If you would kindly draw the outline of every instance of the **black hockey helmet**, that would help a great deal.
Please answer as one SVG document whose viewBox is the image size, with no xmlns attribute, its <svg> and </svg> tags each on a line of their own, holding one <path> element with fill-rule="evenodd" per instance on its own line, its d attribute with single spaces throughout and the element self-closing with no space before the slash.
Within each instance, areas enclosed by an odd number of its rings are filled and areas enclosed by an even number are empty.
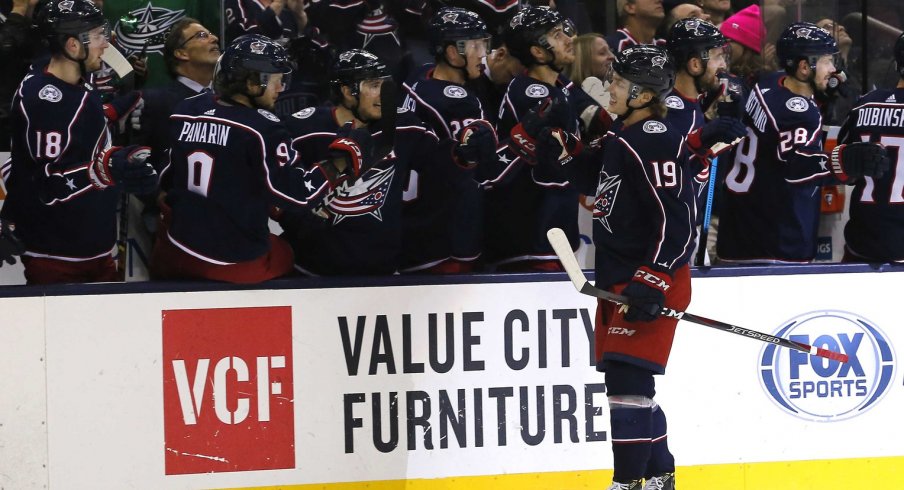
<svg viewBox="0 0 904 490">
<path fill-rule="evenodd" d="M 386 64 L 375 55 L 365 50 L 359 49 L 352 49 L 340 53 L 332 68 L 332 83 L 334 90 L 338 92 L 343 85 L 350 86 L 353 96 L 357 96 L 361 81 L 375 79 L 388 78 L 392 75 Z"/>
<path fill-rule="evenodd" d="M 109 26 L 100 9 L 89 0 L 51 0 L 36 6 L 35 21 L 42 36 L 48 40 L 52 50 L 56 51 L 60 50 L 70 36 L 76 38 L 83 44 L 87 46 L 90 42 L 89 31 L 99 27 L 105 27 L 104 34 L 109 40 Z"/>
<path fill-rule="evenodd" d="M 689 60 L 696 57 L 701 59 L 705 64 L 709 58 L 709 49 L 727 47 L 728 40 L 715 25 L 706 20 L 695 18 L 685 18 L 677 21 L 673 26 L 668 37 L 667 48 L 677 65 L 682 66 Z"/>
<path fill-rule="evenodd" d="M 837 55 L 839 51 L 836 41 L 829 32 L 811 23 L 805 22 L 797 22 L 791 24 L 783 31 L 776 44 L 776 53 L 781 67 L 789 73 L 796 71 L 799 60 L 806 60 L 814 71 L 818 57 L 826 55 Z"/>
<path fill-rule="evenodd" d="M 530 51 L 531 46 L 537 46 L 551 51 L 546 35 L 552 29 L 559 25 L 568 36 L 574 36 L 576 31 L 572 22 L 550 7 L 542 7 L 526 6 L 512 17 L 503 33 L 506 46 L 513 55 L 526 66 L 531 66 L 536 64 L 535 58 Z"/>
<path fill-rule="evenodd" d="M 895 43 L 894 48 L 894 54 L 896 62 L 898 74 L 902 77 L 904 77 L 904 33 L 898 37 Z"/>
<path fill-rule="evenodd" d="M 255 74 L 259 75 L 259 83 L 262 88 L 266 89 L 271 74 L 283 74 L 282 87 L 287 87 L 290 82 L 289 77 L 293 71 L 294 65 L 290 59 L 285 48 L 269 38 L 258 34 L 248 34 L 235 39 L 224 51 L 218 60 L 214 73 L 214 82 L 217 93 L 228 95 L 232 93 L 244 93 L 245 82 Z"/>
<path fill-rule="evenodd" d="M 624 49 L 616 54 L 612 67 L 615 72 L 632 83 L 629 95 L 630 99 L 636 98 L 644 88 L 654 92 L 660 101 L 673 89 L 675 82 L 675 67 L 667 51 L 659 46 L 651 45 L 636 45 Z"/>
<path fill-rule="evenodd" d="M 490 41 L 486 24 L 478 14 L 466 9 L 455 7 L 441 8 L 432 18 L 427 25 L 427 31 L 431 52 L 435 55 L 441 55 L 448 44 L 455 44 L 460 54 L 465 55 L 464 41 L 474 39 Z"/>
</svg>

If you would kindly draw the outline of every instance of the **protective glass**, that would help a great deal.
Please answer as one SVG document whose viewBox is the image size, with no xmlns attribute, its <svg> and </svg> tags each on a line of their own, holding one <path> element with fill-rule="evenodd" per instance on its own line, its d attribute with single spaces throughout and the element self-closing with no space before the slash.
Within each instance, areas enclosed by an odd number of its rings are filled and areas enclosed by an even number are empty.
<svg viewBox="0 0 904 490">
<path fill-rule="evenodd" d="M 459 54 L 466 57 L 475 56 L 482 58 L 486 56 L 489 51 L 490 43 L 490 37 L 485 38 L 462 40 L 456 41 L 456 46 Z"/>
<path fill-rule="evenodd" d="M 111 32 L 110 25 L 106 23 L 87 32 L 80 33 L 79 37 L 80 41 L 90 47 L 100 47 L 105 43 L 109 43 Z"/>
<path fill-rule="evenodd" d="M 287 73 L 276 73 L 272 74 L 262 73 L 260 74 L 261 86 L 266 87 L 274 83 L 280 84 L 276 92 L 280 93 L 284 92 L 291 84 L 292 76 L 292 72 Z"/>
</svg>

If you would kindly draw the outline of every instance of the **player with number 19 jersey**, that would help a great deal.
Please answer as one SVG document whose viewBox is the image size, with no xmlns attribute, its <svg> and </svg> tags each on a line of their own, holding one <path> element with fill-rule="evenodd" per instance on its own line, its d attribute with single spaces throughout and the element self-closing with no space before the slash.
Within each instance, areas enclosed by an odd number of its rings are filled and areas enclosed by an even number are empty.
<svg viewBox="0 0 904 490">
<path fill-rule="evenodd" d="M 727 174 L 725 182 L 726 190 L 721 208 L 716 253 L 720 259 L 731 262 L 788 263 L 811 261 L 815 256 L 820 207 L 820 188 L 830 176 L 829 158 L 823 150 L 822 118 L 813 98 L 798 95 L 784 87 L 781 78 L 777 84 L 756 85 L 747 100 L 744 122 L 748 129 L 748 135 L 735 150 L 733 165 Z"/>
</svg>

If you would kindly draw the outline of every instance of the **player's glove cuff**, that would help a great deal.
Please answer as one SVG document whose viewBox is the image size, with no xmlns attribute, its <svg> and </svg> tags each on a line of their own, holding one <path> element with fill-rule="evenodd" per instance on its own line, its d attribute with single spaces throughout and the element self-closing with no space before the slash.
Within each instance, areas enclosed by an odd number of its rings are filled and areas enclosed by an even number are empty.
<svg viewBox="0 0 904 490">
<path fill-rule="evenodd" d="M 632 281 L 641 283 L 649 287 L 652 287 L 664 293 L 671 287 L 672 278 L 667 273 L 655 270 L 652 269 L 646 266 L 641 266 L 635 273 L 632 279 Z"/>
<path fill-rule="evenodd" d="M 841 144 L 835 147 L 832 151 L 830 159 L 832 172 L 841 183 L 848 183 L 852 178 L 845 172 L 842 159 L 842 153 L 843 149 L 846 145 Z"/>
<path fill-rule="evenodd" d="M 536 158 L 537 142 L 535 138 L 528 134 L 523 125 L 519 123 L 512 128 L 510 132 L 511 139 L 509 145 L 517 155 L 521 157 L 525 162 L 531 165 L 536 165 Z"/>
<path fill-rule="evenodd" d="M 356 177 L 360 175 L 363 164 L 364 156 L 361 147 L 357 142 L 350 138 L 340 137 L 332 141 L 328 147 L 331 157 L 344 159 L 346 163 L 346 167 L 345 171 Z"/>
<path fill-rule="evenodd" d="M 100 152 L 92 163 L 88 168 L 90 181 L 95 188 L 102 189 L 115 185 L 115 181 L 111 169 L 111 160 L 113 153 L 122 147 L 112 147 Z"/>
</svg>

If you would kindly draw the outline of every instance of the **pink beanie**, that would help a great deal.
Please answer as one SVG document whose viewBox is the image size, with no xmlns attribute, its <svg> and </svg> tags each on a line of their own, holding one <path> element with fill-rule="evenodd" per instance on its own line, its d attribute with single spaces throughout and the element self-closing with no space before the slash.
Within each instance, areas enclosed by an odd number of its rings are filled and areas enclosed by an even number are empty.
<svg viewBox="0 0 904 490">
<path fill-rule="evenodd" d="M 758 4 L 753 4 L 739 11 L 735 14 L 725 19 L 720 27 L 720 31 L 729 39 L 735 41 L 757 53 L 761 52 L 762 44 L 764 36 L 764 27 L 760 14 L 760 10 Z"/>
</svg>

